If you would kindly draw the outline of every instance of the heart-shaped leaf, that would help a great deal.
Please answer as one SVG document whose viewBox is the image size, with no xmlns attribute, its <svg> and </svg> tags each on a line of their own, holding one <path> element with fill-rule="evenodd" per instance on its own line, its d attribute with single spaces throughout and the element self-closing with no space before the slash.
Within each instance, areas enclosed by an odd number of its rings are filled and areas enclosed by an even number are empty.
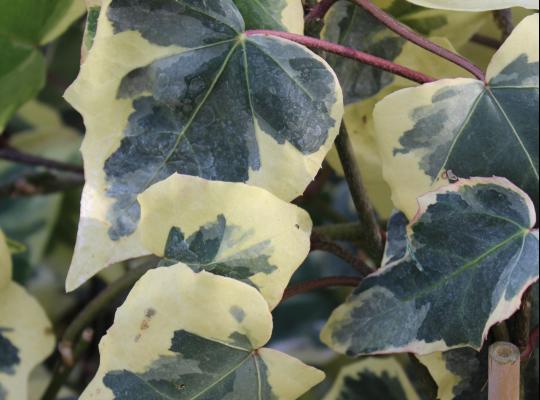
<svg viewBox="0 0 540 400">
<path fill-rule="evenodd" d="M 142 212 L 141 223 L 141 236 L 143 244 L 154 254 L 163 258 L 162 265 L 172 265 L 182 262 L 197 272 L 204 270 L 215 274 L 240 280 L 259 289 L 272 308 L 278 304 L 294 272 L 306 258 L 310 248 L 311 220 L 306 212 L 294 205 L 284 202 L 265 190 L 243 184 L 208 181 L 200 178 L 174 174 L 168 179 L 153 186 L 139 197 Z M 200 204 L 204 198 L 204 208 Z"/>
<path fill-rule="evenodd" d="M 0 0 L 0 55 L 0 135 L 3 131 L 6 123 L 19 107 L 37 94 L 45 82 L 45 60 L 38 47 L 51 41 L 61 34 L 74 20 L 81 16 L 84 10 L 84 4 L 78 0 Z"/>
<path fill-rule="evenodd" d="M 471 176 L 502 176 L 509 179 L 527 192 L 538 207 L 539 133 L 538 113 L 539 85 L 538 64 L 539 56 L 538 15 L 533 15 L 521 22 L 493 59 L 488 70 L 488 84 L 472 79 L 444 80 L 410 89 L 405 89 L 388 96 L 377 105 L 374 114 L 378 145 L 383 161 L 384 177 L 391 186 L 395 205 L 411 219 L 414 215 L 417 206 L 416 197 L 446 184 L 449 176 L 454 175 L 463 179 Z"/>
<path fill-rule="evenodd" d="M 410 2 L 421 6 L 440 9 L 467 11 L 476 11 L 493 10 L 517 7 L 522 7 L 530 9 L 539 9 L 539 0 L 407 0 Z"/>
<path fill-rule="evenodd" d="M 410 352 L 422 354 L 462 347 L 480 348 L 491 326 L 510 317 L 520 307 L 522 294 L 538 279 L 539 252 L 538 231 L 532 231 L 536 218 L 532 203 L 525 193 L 503 178 L 474 178 L 449 186 L 420 198 L 420 210 L 409 226 L 407 235 L 408 253 L 402 260 L 386 266 L 363 281 L 346 303 L 335 311 L 322 333 L 322 340 L 337 351 L 353 355 L 377 353 Z"/>
<path fill-rule="evenodd" d="M 19 285 L 11 281 L 12 268 L 11 257 L 3 234 L 0 230 L 0 399 L 5 400 L 16 400 L 28 398 L 27 390 L 29 373 L 53 351 L 55 341 L 52 328 L 44 312 L 37 302 Z"/>
<path fill-rule="evenodd" d="M 323 373 L 277 351 L 262 348 L 270 338 L 272 330 L 272 318 L 265 300 L 255 289 L 241 282 L 205 272 L 195 273 L 187 265 L 180 264 L 150 271 L 134 287 L 123 306 L 118 309 L 113 326 L 100 343 L 101 363 L 96 376 L 81 396 L 81 400 L 95 399 L 104 400 L 110 399 L 125 400 L 138 398 L 151 399 L 261 399 L 294 400 L 325 378 Z"/>
<path fill-rule="evenodd" d="M 316 174 L 337 133 L 342 116 L 342 95 L 336 76 L 323 60 L 304 47 L 283 39 L 257 35 L 245 37 L 243 20 L 232 0 L 218 0 L 203 3 L 193 0 L 164 0 L 156 2 L 137 0 L 108 0 L 103 2 L 94 45 L 75 84 L 68 90 L 67 98 L 84 115 L 87 128 L 83 149 L 86 170 L 90 171 L 83 197 L 78 243 L 72 267 L 88 270 L 94 264 L 108 265 L 117 261 L 141 255 L 144 251 L 136 235 L 140 214 L 137 196 L 149 187 L 175 173 L 198 176 L 206 179 L 246 183 L 265 188 L 281 198 L 290 200 L 301 194 Z M 91 246 L 97 239 L 101 246 Z"/>
<path fill-rule="evenodd" d="M 375 105 L 387 95 L 404 88 L 414 86 L 415 83 L 403 78 L 392 78 L 392 82 L 375 95 L 369 98 L 348 104 L 345 109 L 344 120 L 349 133 L 357 161 L 359 165 L 367 192 L 378 213 L 384 218 L 389 217 L 394 207 L 391 200 L 391 191 L 389 186 L 383 178 L 382 161 L 377 147 L 373 113 Z M 406 43 L 396 60 L 397 64 L 406 65 L 413 69 L 435 77 L 465 77 L 467 73 L 461 68 L 411 43 Z M 328 162 L 338 173 L 343 174 L 342 169 L 337 152 L 334 148 L 327 157 Z M 432 41 L 445 48 L 454 50 L 449 41 L 441 38 L 431 38 Z M 338 77 L 342 78 L 339 70 Z"/>
<path fill-rule="evenodd" d="M 245 20 L 246 29 L 266 29 L 287 31 L 298 34 L 304 34 L 304 12 L 303 5 L 301 0 L 233 0 Z"/>
</svg>

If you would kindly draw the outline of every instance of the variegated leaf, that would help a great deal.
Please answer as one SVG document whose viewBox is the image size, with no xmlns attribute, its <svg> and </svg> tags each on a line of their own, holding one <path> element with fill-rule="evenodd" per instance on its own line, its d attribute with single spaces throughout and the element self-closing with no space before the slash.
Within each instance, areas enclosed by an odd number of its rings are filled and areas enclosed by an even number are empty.
<svg viewBox="0 0 540 400">
<path fill-rule="evenodd" d="M 385 248 L 383 260 L 382 264 L 385 266 L 391 265 L 395 262 L 402 260 L 407 254 L 408 249 L 407 230 L 407 226 L 409 225 L 409 221 L 403 213 L 395 209 L 388 222 L 387 235 L 387 244 Z"/>
<path fill-rule="evenodd" d="M 141 208 L 141 239 L 146 248 L 154 254 L 163 258 L 162 265 L 186 264 L 196 272 L 203 270 L 242 281 L 258 288 L 273 309 L 279 302 L 292 275 L 309 254 L 312 223 L 308 214 L 303 210 L 277 198 L 265 190 L 239 183 L 229 183 L 208 181 L 200 178 L 182 175 L 173 175 L 168 179 L 153 186 L 139 197 Z"/>
<path fill-rule="evenodd" d="M 442 400 L 488 400 L 488 392 L 486 383 L 488 382 L 488 356 L 487 351 L 477 352 L 476 350 L 468 348 L 462 348 L 449 351 L 444 353 L 438 352 L 423 356 L 418 357 L 419 361 L 427 367 L 438 387 L 438 394 L 437 399 Z"/>
<path fill-rule="evenodd" d="M 475 178 L 462 181 L 421 197 L 419 213 L 407 228 L 408 253 L 402 260 L 386 266 L 363 281 L 346 303 L 335 311 L 321 334 L 323 341 L 337 351 L 351 355 L 408 352 L 422 354 L 462 347 L 480 348 L 491 326 L 510 317 L 520 307 L 522 294 L 538 279 L 539 252 L 538 231 L 531 230 L 537 220 L 532 202 L 524 193 L 504 178 Z"/>
<path fill-rule="evenodd" d="M 394 207 L 391 200 L 391 190 L 383 178 L 382 164 L 375 138 L 375 129 L 373 117 L 373 111 L 376 103 L 389 94 L 401 89 L 415 85 L 414 82 L 399 77 L 392 79 L 392 83 L 385 87 L 377 94 L 367 99 L 352 103 L 346 106 L 344 118 L 351 140 L 357 161 L 359 165 L 366 188 L 371 200 L 381 217 L 386 218 L 390 215 Z M 410 43 L 405 43 L 400 54 L 396 59 L 396 62 L 431 76 L 440 77 L 460 77 L 469 76 L 463 69 L 445 60 Z M 334 148 L 328 155 L 327 160 L 334 170 L 342 175 L 342 169 L 337 152 Z M 431 38 L 432 41 L 450 50 L 454 50 L 449 41 L 442 38 Z"/>
<path fill-rule="evenodd" d="M 416 197 L 446 184 L 450 175 L 465 178 L 472 176 L 502 176 L 508 178 L 527 192 L 538 207 L 539 132 L 538 115 L 539 84 L 538 67 L 539 53 L 538 14 L 527 18 L 520 24 L 494 57 L 488 70 L 487 84 L 473 79 L 444 80 L 410 89 L 405 89 L 388 96 L 377 105 L 374 113 L 377 143 L 383 160 L 383 169 L 385 178 L 392 188 L 393 201 L 409 218 L 413 217 L 417 207 Z"/>
<path fill-rule="evenodd" d="M 34 97 L 45 83 L 45 60 L 38 47 L 51 41 L 61 34 L 75 19 L 82 15 L 84 9 L 84 5 L 81 0 L 0 0 L 0 63 L 0 134 L 4 131 L 5 125 L 10 118 L 22 104 Z"/>
<path fill-rule="evenodd" d="M 322 400 L 374 400 L 378 399 L 383 400 L 427 400 L 427 398 L 418 393 L 401 363 L 396 358 L 390 357 L 368 357 L 342 368 L 332 388 Z"/>
<path fill-rule="evenodd" d="M 410 2 L 421 6 L 440 9 L 467 11 L 475 11 L 494 10 L 515 7 L 522 7 L 530 9 L 539 9 L 539 0 L 408 0 Z"/>
<path fill-rule="evenodd" d="M 457 349 L 442 353 L 440 352 L 418 357 L 419 361 L 427 368 L 438 386 L 438 400 L 488 400 L 487 384 L 488 380 L 488 347 L 484 346 L 481 352 L 470 349 Z M 524 377 L 524 400 L 538 399 L 539 359 L 539 352 L 536 348 L 530 360 L 522 365 Z M 539 296 L 539 285 L 535 284 L 532 289 L 532 309 L 531 330 L 538 326 Z"/>
<path fill-rule="evenodd" d="M 285 40 L 258 35 L 247 37 L 243 34 L 244 20 L 231 0 L 204 2 L 192 0 L 173 1 L 109 0 L 103 2 L 94 45 L 75 84 L 68 90 L 67 98 L 84 115 L 87 131 L 83 147 L 87 180 L 83 195 L 79 234 L 73 269 L 86 269 L 92 264 L 108 265 L 120 260 L 141 255 L 144 251 L 137 237 L 140 212 L 137 196 L 149 187 L 175 173 L 197 176 L 207 179 L 246 183 L 265 188 L 281 198 L 290 200 L 302 193 L 317 172 L 337 133 L 343 111 L 341 90 L 333 72 L 320 58 L 304 47 Z M 77 282 L 67 288 L 72 290 L 83 282 Z"/>
<path fill-rule="evenodd" d="M 238 281 L 204 272 L 196 273 L 186 265 L 178 264 L 174 266 L 150 271 L 134 287 L 123 306 L 118 309 L 113 326 L 100 343 L 101 362 L 97 375 L 81 396 L 81 400 L 188 399 L 257 399 L 294 400 L 325 378 L 323 373 L 279 352 L 261 347 L 271 338 L 272 318 L 265 300 L 254 288 Z"/>
<path fill-rule="evenodd" d="M 407 60 L 396 60 L 406 51 L 421 59 L 417 61 L 411 56 L 414 65 L 403 64 L 417 70 L 416 63 L 429 69 L 432 63 L 422 62 L 426 59 L 436 60 L 434 69 L 443 65 L 448 68 L 448 63 L 434 57 L 424 50 L 412 45 L 387 28 L 370 14 L 353 2 L 345 0 L 338 0 L 326 14 L 324 28 L 321 34 L 321 38 L 334 42 L 387 59 L 402 63 Z M 487 14 L 470 14 L 433 10 L 426 10 L 409 4 L 402 0 L 389 1 L 380 0 L 376 3 L 397 18 L 426 36 L 445 37 L 454 45 L 459 46 L 467 42 L 491 17 Z M 342 85 L 346 104 L 353 104 L 374 96 L 397 79 L 395 75 L 341 56 L 329 54 L 326 58 L 337 74 Z M 454 73 L 447 75 L 449 71 L 439 70 L 434 73 L 442 77 L 455 77 Z"/>
<path fill-rule="evenodd" d="M 304 34 L 304 13 L 302 0 L 233 0 L 240 11 L 245 21 L 246 29 L 266 29 L 287 31 L 298 34 Z"/>
<path fill-rule="evenodd" d="M 44 360 L 53 350 L 55 341 L 52 328 L 45 314 L 37 302 L 19 285 L 11 281 L 12 267 L 10 255 L 2 233 L 0 230 L 0 400 L 19 400 L 28 398 L 27 389 L 29 375 L 33 368 Z"/>
</svg>

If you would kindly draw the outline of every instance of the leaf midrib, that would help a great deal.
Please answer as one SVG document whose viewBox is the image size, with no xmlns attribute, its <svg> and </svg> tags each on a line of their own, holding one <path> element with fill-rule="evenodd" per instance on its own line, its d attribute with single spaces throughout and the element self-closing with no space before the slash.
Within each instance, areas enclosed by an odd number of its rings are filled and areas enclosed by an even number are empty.
<svg viewBox="0 0 540 400">
<path fill-rule="evenodd" d="M 507 245 L 521 235 L 525 239 L 524 231 L 523 229 L 482 254 L 474 260 L 465 264 L 451 274 L 436 282 L 423 290 L 420 291 L 409 297 L 403 298 L 398 298 L 399 304 L 389 308 L 382 312 L 380 312 L 373 316 L 367 319 L 368 322 L 376 318 L 389 314 L 399 308 L 400 308 L 401 304 L 415 300 L 426 296 L 438 288 L 447 284 L 452 279 L 460 275 L 485 259 L 498 250 Z M 400 261 L 396 261 L 396 264 L 391 268 L 398 268 L 402 265 Z M 387 290 L 389 289 L 386 287 L 377 285 L 369 289 L 370 290 L 381 287 Z M 406 256 L 401 260 L 405 260 Z M 367 324 L 364 321 L 363 325 Z"/>
<path fill-rule="evenodd" d="M 402 299 L 401 301 L 406 302 L 420 298 L 445 285 L 453 279 L 458 276 L 481 263 L 485 259 L 496 252 L 520 237 L 525 238 L 529 231 L 524 229 L 521 229 L 508 238 L 494 246 L 477 257 L 455 270 L 450 274 L 443 277 L 443 278 L 412 296 L 411 297 Z"/>
<path fill-rule="evenodd" d="M 465 132 L 472 117 L 477 111 L 480 102 L 486 95 L 489 96 L 509 126 L 520 147 L 521 147 L 538 181 L 539 177 L 539 172 L 531 156 L 513 123 L 496 97 L 492 92 L 488 86 L 484 86 L 483 91 L 479 93 L 461 126 L 458 133 L 455 137 L 448 152 L 447 156 L 442 165 L 437 175 L 433 179 L 435 180 L 439 178 L 442 173 L 448 166 L 449 161 L 457 144 Z M 504 86 L 500 87 L 494 87 L 494 89 L 532 89 L 536 88 L 535 86 L 531 87 L 517 87 Z"/>
</svg>

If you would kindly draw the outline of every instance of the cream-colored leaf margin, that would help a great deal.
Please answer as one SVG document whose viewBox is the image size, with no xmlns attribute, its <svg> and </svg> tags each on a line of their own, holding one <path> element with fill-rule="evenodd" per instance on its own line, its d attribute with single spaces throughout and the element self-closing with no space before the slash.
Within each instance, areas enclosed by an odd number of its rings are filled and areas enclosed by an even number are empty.
<svg viewBox="0 0 540 400">
<path fill-rule="evenodd" d="M 3 336 L 10 341 L 13 346 L 17 348 L 20 362 L 13 367 L 15 373 L 5 373 L 0 371 L 0 391 L 5 392 L 6 396 L 4 400 L 23 400 L 28 398 L 28 381 L 31 371 L 47 357 L 54 350 L 55 340 L 52 327 L 42 308 L 26 291 L 23 287 L 11 281 L 12 265 L 10 256 L 3 234 L 0 230 L 0 329 Z"/>
<path fill-rule="evenodd" d="M 408 88 L 416 84 L 404 78 L 396 77 L 392 84 L 371 98 L 346 106 L 344 118 L 351 140 L 356 159 L 360 167 L 366 189 L 375 208 L 382 218 L 388 218 L 391 214 L 394 206 L 391 200 L 391 190 L 383 177 L 383 167 L 376 140 L 376 133 L 373 115 L 375 105 L 386 96 L 401 89 Z M 460 67 L 410 43 L 406 43 L 400 55 L 395 62 L 434 77 L 466 77 L 470 75 Z M 330 165 L 338 174 L 343 175 L 343 170 L 336 150 L 334 147 L 326 159 Z M 432 41 L 445 48 L 455 51 L 451 43 L 446 38 L 432 37 Z"/>
<path fill-rule="evenodd" d="M 412 88 L 402 89 L 387 96 L 375 106 L 374 115 L 377 145 L 382 159 L 384 177 L 392 190 L 392 199 L 395 206 L 406 214 L 409 219 L 413 219 L 418 207 L 417 198 L 428 192 L 434 191 L 448 184 L 448 180 L 442 175 L 435 181 L 419 167 L 419 159 L 422 155 L 417 151 L 413 153 L 395 155 L 393 150 L 401 147 L 400 140 L 404 133 L 413 128 L 415 123 L 412 118 L 413 110 L 431 105 L 433 95 L 442 89 L 451 87 L 461 93 L 462 102 L 459 107 L 459 112 L 454 112 L 452 116 L 452 123 L 456 121 L 465 121 L 468 116 L 468 110 L 473 106 L 473 102 L 484 88 L 484 83 L 474 79 L 460 78 L 456 79 L 446 79 Z M 538 13 L 524 19 L 516 28 L 513 33 L 493 58 L 487 72 L 487 80 L 493 78 L 520 54 L 527 54 L 529 63 L 537 62 L 539 58 Z"/>
<path fill-rule="evenodd" d="M 86 182 L 82 195 L 80 219 L 75 252 L 66 283 L 67 292 L 73 291 L 95 274 L 96 268 L 100 269 L 121 261 L 146 255 L 147 251 L 140 242 L 140 228 L 129 236 L 113 242 L 108 235 L 110 224 L 107 215 L 115 200 L 107 195 L 107 182 L 104 167 L 106 160 L 119 148 L 128 119 L 133 111 L 132 99 L 117 99 L 117 90 L 122 79 L 132 70 L 145 66 L 158 59 L 187 50 L 176 46 L 161 47 L 153 44 L 142 38 L 138 32 L 128 31 L 114 36 L 112 25 L 106 17 L 106 9 L 112 0 L 103 0 L 95 41 L 77 79 L 64 95 L 72 106 L 82 114 L 87 131 L 82 146 Z M 279 144 L 257 124 L 256 135 L 260 150 L 261 170 L 250 171 L 248 184 L 263 187 L 288 202 L 301 194 L 317 174 L 326 155 L 331 148 L 338 133 L 343 114 L 342 92 L 337 77 L 332 72 L 335 82 L 337 101 L 330 113 L 336 124 L 328 133 L 327 142 L 315 153 L 305 157 L 291 143 Z M 313 57 L 332 71 L 323 59 L 313 53 Z M 276 37 L 277 41 L 292 43 Z"/>
<path fill-rule="evenodd" d="M 407 0 L 410 2 L 422 6 L 430 8 L 464 11 L 482 11 L 504 9 L 514 7 L 522 7 L 530 9 L 539 9 L 539 0 Z"/>
<path fill-rule="evenodd" d="M 209 181 L 196 177 L 176 174 L 150 188 L 139 197 L 141 208 L 141 238 L 144 245 L 149 251 L 158 256 L 163 257 L 166 243 L 171 229 L 175 227 L 180 228 L 186 238 L 196 232 L 203 226 L 215 222 L 219 215 L 225 216 L 227 226 L 234 226 L 234 231 L 230 233 L 220 249 L 215 262 L 234 260 L 238 253 L 254 251 L 263 244 L 268 249 L 269 263 L 278 269 L 270 273 L 260 273 L 249 279 L 260 291 L 272 310 L 280 301 L 284 291 L 295 271 L 309 254 L 312 223 L 310 217 L 305 211 L 296 206 L 283 201 L 263 189 L 239 183 L 230 183 Z"/>
<path fill-rule="evenodd" d="M 204 272 L 195 273 L 183 263 L 170 267 L 151 270 L 135 285 L 124 304 L 117 311 L 114 323 L 100 344 L 101 363 L 97 374 L 80 398 L 82 400 L 101 400 L 114 399 L 113 393 L 103 383 L 103 379 L 108 372 L 116 370 L 126 370 L 142 374 L 159 356 L 175 355 L 169 349 L 174 332 L 182 330 L 209 340 L 234 345 L 233 336 L 239 334 L 247 337 L 255 349 L 264 346 L 271 337 L 273 322 L 267 303 L 257 290 L 241 282 Z M 323 373 L 279 352 L 260 348 L 258 352 L 268 366 L 269 383 L 278 400 L 293 400 L 324 379 Z M 242 310 L 243 319 L 239 321 L 230 311 L 238 308 Z M 148 309 L 152 309 L 152 319 L 143 325 Z"/>
<path fill-rule="evenodd" d="M 348 393 L 344 389 L 348 382 L 358 380 L 361 375 L 367 373 L 372 374 L 381 379 L 380 384 L 384 386 L 386 380 L 394 380 L 399 382 L 401 388 L 406 396 L 403 400 L 421 400 L 418 394 L 407 375 L 403 367 L 397 359 L 392 357 L 368 357 L 342 368 L 330 391 L 325 396 L 322 400 L 344 400 L 342 392 Z"/>
</svg>

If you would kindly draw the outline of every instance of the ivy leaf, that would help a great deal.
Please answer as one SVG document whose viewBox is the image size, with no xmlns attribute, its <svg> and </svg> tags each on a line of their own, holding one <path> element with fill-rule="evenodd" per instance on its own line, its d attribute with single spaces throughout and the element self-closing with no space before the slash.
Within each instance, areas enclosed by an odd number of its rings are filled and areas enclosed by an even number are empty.
<svg viewBox="0 0 540 400">
<path fill-rule="evenodd" d="M 414 217 L 417 196 L 442 186 L 448 182 L 448 171 L 460 178 L 475 176 L 502 176 L 509 179 L 527 192 L 537 207 L 539 198 L 538 115 L 539 82 L 538 73 L 539 48 L 538 35 L 538 14 L 524 19 L 494 57 L 489 67 L 487 76 L 488 84 L 472 79 L 444 80 L 410 89 L 405 89 L 388 96 L 377 105 L 374 114 L 378 145 L 383 161 L 384 176 L 392 189 L 394 204 L 410 218 Z"/>
<path fill-rule="evenodd" d="M 344 367 L 340 372 L 331 389 L 322 400 L 372 400 L 376 399 L 393 400 L 418 400 L 427 399 L 418 392 L 401 363 L 395 357 L 368 357 Z"/>
<path fill-rule="evenodd" d="M 141 239 L 146 248 L 154 254 L 163 257 L 162 265 L 172 265 L 182 262 L 197 272 L 204 270 L 215 274 L 240 280 L 259 289 L 272 308 L 278 304 L 294 272 L 306 258 L 310 249 L 311 220 L 305 211 L 281 200 L 262 189 L 242 184 L 206 181 L 200 178 L 174 174 L 168 179 L 153 186 L 139 197 L 142 212 L 141 225 Z M 201 208 L 201 199 L 205 199 L 203 208 Z"/>
<path fill-rule="evenodd" d="M 28 398 L 27 392 L 28 380 L 29 375 L 33 368 L 44 360 L 53 350 L 55 341 L 52 328 L 44 312 L 36 301 L 19 285 L 11 281 L 12 267 L 11 259 L 4 235 L 0 230 L 0 399 L 5 400 L 16 400 Z"/>
<path fill-rule="evenodd" d="M 515 7 L 522 7 L 530 9 L 539 9 L 539 0 L 407 0 L 410 2 L 421 6 L 440 9 L 467 11 L 479 11 L 503 9 Z"/>
<path fill-rule="evenodd" d="M 424 59 L 429 58 L 437 60 L 434 65 L 448 64 L 432 56 L 427 51 L 410 44 L 404 39 L 390 30 L 373 16 L 353 2 L 345 0 L 341 0 L 334 4 L 325 17 L 325 24 L 321 34 L 322 39 L 334 42 L 390 60 L 394 60 L 414 69 L 419 62 L 412 58 L 413 65 L 403 64 L 403 60 L 397 60 L 406 51 Z M 374 2 L 398 19 L 426 36 L 444 37 L 456 46 L 460 46 L 468 41 L 490 18 L 489 14 L 479 14 L 459 13 L 436 10 L 428 10 L 408 4 L 402 1 L 379 1 Z M 344 91 L 345 103 L 350 105 L 372 97 L 397 80 L 402 80 L 391 73 L 337 55 L 329 54 L 326 58 L 337 74 Z M 441 77 L 448 77 L 444 71 L 437 71 Z"/>
<path fill-rule="evenodd" d="M 83 196 L 79 239 L 72 267 L 79 269 L 90 268 L 89 263 L 106 265 L 139 255 L 144 251 L 135 234 L 140 217 L 140 207 L 136 197 L 150 186 L 176 173 L 229 182 L 243 182 L 267 189 L 282 199 L 291 200 L 300 194 L 316 174 L 337 133 L 342 115 L 342 94 L 334 73 L 319 57 L 304 47 L 286 40 L 258 35 L 248 37 L 244 36 L 244 21 L 232 0 L 218 0 L 211 2 L 165 0 L 152 3 L 140 0 L 108 0 L 103 3 L 94 45 L 75 84 L 68 90 L 67 98 L 85 117 L 87 132 L 83 146 L 86 171 L 96 171 L 88 176 Z M 97 238 L 108 245 L 95 247 L 89 244 Z M 152 7 L 152 18 L 147 15 L 148 7 Z"/>
<path fill-rule="evenodd" d="M 135 286 L 122 307 L 118 309 L 113 326 L 100 343 L 101 364 L 96 376 L 82 395 L 81 399 L 119 400 L 139 398 L 150 399 L 223 399 L 230 398 L 294 400 L 325 378 L 323 373 L 279 352 L 261 347 L 271 338 L 272 318 L 266 302 L 255 289 L 238 281 L 204 272 L 196 273 L 182 263 L 174 266 L 149 271 Z"/>
<path fill-rule="evenodd" d="M 21 105 L 35 96 L 45 83 L 45 60 L 38 47 L 51 41 L 61 34 L 75 19 L 82 15 L 84 8 L 83 4 L 78 0 L 0 0 L 0 52 L 1 56 L 0 61 L 0 135 L 3 131 L 6 123 Z"/>
<path fill-rule="evenodd" d="M 245 20 L 246 29 L 264 29 L 288 31 L 293 33 L 300 34 L 304 34 L 304 10 L 301 0 L 233 0 Z"/>
<path fill-rule="evenodd" d="M 388 265 L 362 282 L 345 304 L 335 311 L 321 334 L 323 341 L 337 351 L 351 355 L 408 352 L 422 354 L 462 347 L 480 348 L 491 326 L 510 317 L 520 306 L 522 294 L 538 279 L 538 231 L 532 231 L 536 217 L 532 203 L 525 193 L 503 178 L 473 178 L 444 188 L 419 198 L 420 210 L 407 229 L 408 253 L 401 261 Z"/>
<path fill-rule="evenodd" d="M 488 400 L 488 392 L 486 382 L 488 382 L 488 348 L 486 345 L 481 352 L 470 349 L 457 349 L 442 353 L 438 352 L 417 358 L 428 370 L 439 387 L 437 399 L 444 400 Z M 539 361 L 539 352 L 537 347 L 523 371 L 526 384 L 524 388 L 525 400 L 538 399 Z M 538 326 L 539 304 L 539 285 L 535 284 L 531 290 L 532 298 L 532 317 L 530 327 L 531 331 Z"/>
<path fill-rule="evenodd" d="M 350 136 L 356 159 L 359 164 L 367 192 L 378 213 L 384 218 L 390 217 L 394 206 L 391 200 L 391 191 L 389 186 L 383 178 L 382 161 L 377 147 L 373 112 L 376 104 L 387 95 L 404 88 L 413 86 L 416 84 L 403 78 L 393 78 L 392 83 L 370 98 L 348 104 L 345 109 L 344 120 Z M 464 70 L 454 64 L 447 61 L 410 43 L 406 43 L 395 61 L 399 64 L 404 65 L 431 76 L 459 77 L 468 76 Z M 340 174 L 343 174 L 342 167 L 335 147 L 329 154 L 327 159 L 332 168 Z M 431 38 L 432 41 L 443 47 L 455 51 L 448 39 L 438 38 Z"/>
</svg>

